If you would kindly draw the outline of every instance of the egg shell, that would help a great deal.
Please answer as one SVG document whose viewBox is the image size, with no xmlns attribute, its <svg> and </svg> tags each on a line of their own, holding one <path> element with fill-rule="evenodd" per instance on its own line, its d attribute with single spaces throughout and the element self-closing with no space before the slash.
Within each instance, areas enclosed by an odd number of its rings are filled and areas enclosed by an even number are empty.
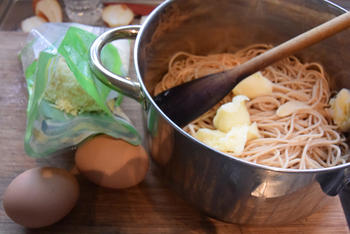
<svg viewBox="0 0 350 234">
<path fill-rule="evenodd" d="M 3 199 L 3 204 L 6 214 L 15 222 L 23 226 L 30 228 L 36 228 L 48 226 L 60 220 L 70 212 L 75 205 L 79 195 L 79 185 L 75 178 L 70 173 L 63 169 L 50 167 L 40 167 L 27 170 L 19 175 L 10 183 L 5 192 Z"/>
<path fill-rule="evenodd" d="M 128 143 L 124 140 L 116 139 L 106 135 L 98 135 L 79 146 L 76 152 L 75 157 L 76 166 L 83 175 L 92 182 L 100 186 L 115 189 L 121 189 L 134 186 L 140 183 L 146 176 L 149 166 L 149 158 L 144 148 L 140 145 L 136 146 Z"/>
</svg>

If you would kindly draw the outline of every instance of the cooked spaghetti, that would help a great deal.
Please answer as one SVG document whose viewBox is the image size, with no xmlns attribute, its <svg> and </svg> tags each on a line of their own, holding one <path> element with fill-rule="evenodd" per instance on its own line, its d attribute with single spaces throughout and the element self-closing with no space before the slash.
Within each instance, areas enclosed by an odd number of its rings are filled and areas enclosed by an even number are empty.
<svg viewBox="0 0 350 234">
<path fill-rule="evenodd" d="M 257 97 L 247 102 L 247 106 L 252 122 L 256 122 L 260 133 L 262 137 L 248 141 L 245 146 L 243 153 L 238 155 L 232 154 L 231 155 L 252 162 L 280 168 L 307 169 L 329 167 L 348 162 L 348 147 L 342 134 L 337 131 L 327 110 L 330 96 L 330 90 L 325 71 L 319 63 L 302 63 L 297 57 L 291 56 L 268 67 L 261 71 L 263 75 L 273 82 L 273 90 L 272 94 Z M 155 88 L 155 95 L 165 90 L 185 82 L 213 73 L 229 69 L 246 61 L 268 50 L 271 46 L 263 44 L 256 44 L 232 54 L 225 53 L 206 56 L 198 56 L 183 52 L 176 53 L 170 61 L 167 73 Z M 189 134 L 194 135 L 198 129 L 203 128 L 214 129 L 213 120 L 217 109 L 224 103 L 231 101 L 233 97 L 232 92 L 210 110 L 184 128 Z M 287 102 L 293 100 L 306 103 L 311 108 L 301 109 L 286 117 L 280 117 L 275 114 L 278 107 Z"/>
</svg>

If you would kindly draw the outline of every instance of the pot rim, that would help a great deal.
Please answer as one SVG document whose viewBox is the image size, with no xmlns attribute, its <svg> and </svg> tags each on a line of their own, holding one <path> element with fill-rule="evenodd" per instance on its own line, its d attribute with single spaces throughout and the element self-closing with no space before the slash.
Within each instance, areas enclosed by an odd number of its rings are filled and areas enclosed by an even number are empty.
<svg viewBox="0 0 350 234">
<path fill-rule="evenodd" d="M 137 36 L 135 41 L 134 52 L 134 62 L 135 70 L 137 77 L 139 83 L 144 96 L 156 109 L 158 113 L 160 113 L 161 117 L 167 121 L 173 128 L 185 137 L 195 143 L 199 144 L 203 147 L 216 153 L 221 156 L 229 159 L 237 161 L 247 166 L 251 166 L 255 168 L 263 169 L 275 172 L 284 173 L 289 173 L 293 174 L 298 173 L 308 173 L 306 174 L 315 173 L 323 173 L 330 172 L 343 169 L 350 167 L 350 162 L 331 167 L 312 169 L 297 169 L 281 168 L 264 165 L 251 162 L 245 160 L 228 154 L 217 150 L 203 143 L 192 136 L 186 132 L 178 126 L 169 118 L 163 112 L 157 105 L 148 91 L 141 77 L 138 60 L 138 54 L 140 41 L 149 23 L 159 11 L 161 11 L 174 1 L 172 0 L 167 0 L 162 3 L 154 10 L 150 14 L 147 18 L 140 30 Z M 318 0 L 324 2 L 334 7 L 338 10 L 344 13 L 349 11 L 330 0 Z"/>
</svg>

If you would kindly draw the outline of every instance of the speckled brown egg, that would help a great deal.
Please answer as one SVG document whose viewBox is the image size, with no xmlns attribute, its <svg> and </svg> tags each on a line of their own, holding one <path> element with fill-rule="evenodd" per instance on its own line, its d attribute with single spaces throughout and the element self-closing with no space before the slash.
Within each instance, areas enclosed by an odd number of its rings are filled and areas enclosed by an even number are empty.
<svg viewBox="0 0 350 234">
<path fill-rule="evenodd" d="M 37 228 L 47 226 L 57 222 L 69 213 L 75 205 L 79 195 L 79 187 L 75 177 L 65 170 L 63 169 L 48 167 L 41 167 L 27 170 L 16 177 L 8 186 L 3 197 L 3 204 L 6 214 L 15 222 L 23 226 L 31 228 Z"/>
<path fill-rule="evenodd" d="M 149 158 L 144 148 L 140 145 L 137 146 L 130 144 L 123 140 L 113 138 L 106 135 L 98 135 L 79 146 L 76 152 L 75 157 L 76 166 L 82 174 L 92 182 L 100 186 L 116 189 L 121 189 L 134 186 L 140 183 L 145 177 L 147 173 L 149 165 Z"/>
</svg>

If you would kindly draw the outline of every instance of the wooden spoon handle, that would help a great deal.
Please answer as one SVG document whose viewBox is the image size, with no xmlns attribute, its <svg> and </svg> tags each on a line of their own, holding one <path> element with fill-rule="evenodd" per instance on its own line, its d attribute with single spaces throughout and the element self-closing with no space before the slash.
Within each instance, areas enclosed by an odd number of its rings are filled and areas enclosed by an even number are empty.
<svg viewBox="0 0 350 234">
<path fill-rule="evenodd" d="M 227 72 L 227 77 L 240 77 L 251 74 L 268 66 L 281 59 L 291 55 L 298 51 L 317 43 L 349 27 L 350 27 L 350 12 L 347 12 L 304 33 L 299 35 L 298 36 L 279 45 L 248 61 L 235 69 L 229 70 Z"/>
</svg>

